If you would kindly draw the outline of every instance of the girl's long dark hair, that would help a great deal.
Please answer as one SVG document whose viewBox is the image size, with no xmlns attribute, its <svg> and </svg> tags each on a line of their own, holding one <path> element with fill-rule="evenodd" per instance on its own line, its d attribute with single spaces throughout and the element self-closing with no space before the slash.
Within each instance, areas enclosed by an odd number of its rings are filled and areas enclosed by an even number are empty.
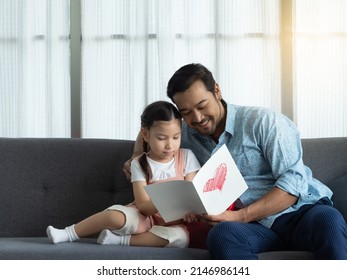
<svg viewBox="0 0 347 280">
<path fill-rule="evenodd" d="M 174 119 L 178 119 L 182 123 L 182 116 L 174 105 L 166 101 L 158 101 L 152 103 L 146 107 L 141 116 L 141 127 L 149 130 L 153 125 L 155 121 L 170 121 Z M 139 163 L 146 177 L 146 181 L 149 182 L 152 177 L 152 172 L 148 163 L 147 159 L 146 154 L 149 150 L 147 142 L 143 141 L 143 147 L 144 153 L 139 159 Z"/>
</svg>

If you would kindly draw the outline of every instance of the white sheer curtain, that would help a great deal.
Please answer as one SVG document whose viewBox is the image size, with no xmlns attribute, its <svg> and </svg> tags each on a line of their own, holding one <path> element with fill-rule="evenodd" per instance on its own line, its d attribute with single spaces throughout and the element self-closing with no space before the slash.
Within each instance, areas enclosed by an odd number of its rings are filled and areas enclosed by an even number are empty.
<svg viewBox="0 0 347 280">
<path fill-rule="evenodd" d="M 281 84 L 279 37 L 279 0 L 260 1 L 248 0 L 134 0 L 81 0 L 82 8 L 82 137 L 100 137 L 134 139 L 139 129 L 139 116 L 147 103 L 160 99 L 166 99 L 166 85 L 173 72 L 186 63 L 201 62 L 212 71 L 221 87 L 224 99 L 237 104 L 265 106 L 279 111 L 281 102 L 280 94 Z"/>
<path fill-rule="evenodd" d="M 294 99 L 288 107 L 294 109 L 293 115 L 303 138 L 314 137 L 347 136 L 347 1 L 342 0 L 186 0 L 79 0 L 82 8 L 81 80 L 73 83 L 81 83 L 81 117 L 82 137 L 114 138 L 134 139 L 139 128 L 139 117 L 145 105 L 155 100 L 166 99 L 166 85 L 173 72 L 186 63 L 201 62 L 213 72 L 226 100 L 235 104 L 265 106 L 281 112 L 281 78 L 293 86 Z M 70 11 L 70 0 L 0 0 L 0 137 L 71 137 L 70 65 L 69 35 Z M 283 71 L 281 63 L 280 35 L 282 3 L 292 3 L 293 35 L 293 81 L 288 80 Z M 73 93 L 76 98 L 80 93 Z"/>
<path fill-rule="evenodd" d="M 294 32 L 294 73 L 295 75 L 294 88 L 296 111 L 296 121 L 302 134 L 302 138 L 341 136 L 347 136 L 347 1 L 343 0 L 301 0 L 295 1 L 294 12 L 295 25 Z"/>
<path fill-rule="evenodd" d="M 69 55 L 69 0 L 25 0 L 0 0 L 0 137 L 70 137 L 70 104 Z"/>
</svg>

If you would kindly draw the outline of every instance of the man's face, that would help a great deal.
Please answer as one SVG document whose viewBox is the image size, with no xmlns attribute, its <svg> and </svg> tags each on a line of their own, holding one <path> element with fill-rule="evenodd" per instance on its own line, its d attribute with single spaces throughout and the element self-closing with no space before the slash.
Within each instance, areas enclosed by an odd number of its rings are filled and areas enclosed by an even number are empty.
<svg viewBox="0 0 347 280">
<path fill-rule="evenodd" d="M 225 111 L 221 101 L 221 96 L 218 85 L 216 83 L 215 92 L 216 96 L 207 90 L 204 84 L 201 80 L 196 80 L 189 88 L 183 92 L 176 93 L 173 98 L 176 105 L 188 126 L 195 129 L 200 133 L 204 135 L 209 135 L 217 139 L 224 130 L 225 126 L 222 122 L 225 116 Z"/>
</svg>

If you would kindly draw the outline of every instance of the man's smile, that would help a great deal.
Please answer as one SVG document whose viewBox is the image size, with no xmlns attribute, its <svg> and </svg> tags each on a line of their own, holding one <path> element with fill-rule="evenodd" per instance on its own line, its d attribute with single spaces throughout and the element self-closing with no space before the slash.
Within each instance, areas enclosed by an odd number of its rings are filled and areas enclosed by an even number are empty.
<svg viewBox="0 0 347 280">
<path fill-rule="evenodd" d="M 198 128 L 206 129 L 208 125 L 210 122 L 211 118 L 205 118 L 200 122 L 195 122 L 193 125 Z"/>
</svg>

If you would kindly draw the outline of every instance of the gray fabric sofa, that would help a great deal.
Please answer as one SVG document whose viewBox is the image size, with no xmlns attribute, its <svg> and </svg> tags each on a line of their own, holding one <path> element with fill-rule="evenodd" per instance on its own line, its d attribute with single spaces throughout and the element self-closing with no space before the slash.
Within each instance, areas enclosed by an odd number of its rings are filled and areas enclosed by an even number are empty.
<svg viewBox="0 0 347 280">
<path fill-rule="evenodd" d="M 125 179 L 122 170 L 123 164 L 131 155 L 134 142 L 129 140 L 83 139 L 0 138 L 0 259 L 91 259 L 95 260 L 108 259 L 164 259 L 210 259 L 207 250 L 188 248 L 184 249 L 174 248 L 156 248 L 98 245 L 95 237 L 85 238 L 78 242 L 53 245 L 49 243 L 45 230 L 47 226 L 64 227 L 80 220 L 115 203 L 125 204 L 133 200 L 131 184 Z M 333 198 L 335 205 L 347 219 L 347 154 L 347 138 L 329 138 L 325 139 L 303 139 L 304 162 L 313 169 L 314 176 L 330 186 L 335 193 Z M 312 258 L 311 252 L 270 252 L 259 254 L 259 259 L 307 259 Z"/>
</svg>

